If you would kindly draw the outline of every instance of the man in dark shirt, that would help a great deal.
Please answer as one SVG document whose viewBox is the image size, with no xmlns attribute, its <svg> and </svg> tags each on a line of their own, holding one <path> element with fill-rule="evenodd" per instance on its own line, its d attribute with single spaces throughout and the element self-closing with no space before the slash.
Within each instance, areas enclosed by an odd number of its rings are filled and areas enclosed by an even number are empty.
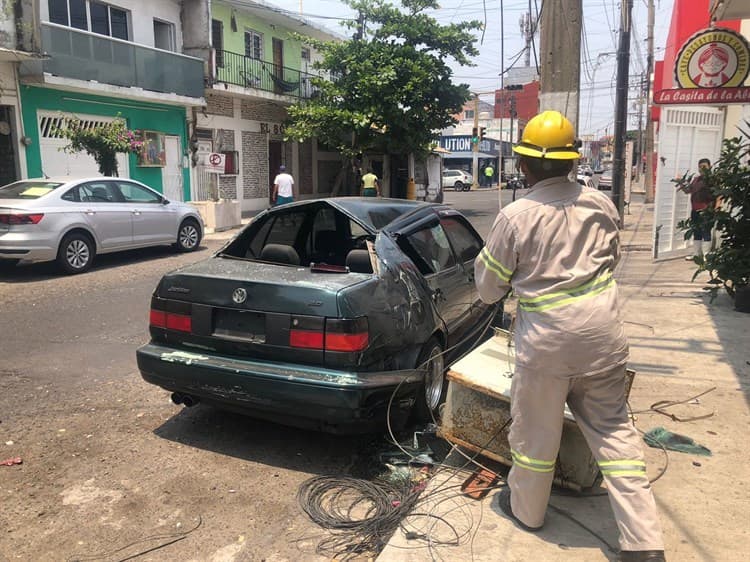
<svg viewBox="0 0 750 562">
<path fill-rule="evenodd" d="M 691 209 L 691 222 L 693 226 L 694 234 L 694 253 L 697 257 L 711 250 L 711 235 L 712 225 L 707 219 L 704 212 L 708 207 L 715 205 L 715 199 L 710 187 L 706 182 L 703 171 L 710 169 L 711 165 L 710 159 L 703 158 L 698 161 L 699 172 L 687 186 L 680 186 L 678 189 L 690 195 Z M 689 256 L 685 258 L 692 261 L 694 256 Z"/>
</svg>

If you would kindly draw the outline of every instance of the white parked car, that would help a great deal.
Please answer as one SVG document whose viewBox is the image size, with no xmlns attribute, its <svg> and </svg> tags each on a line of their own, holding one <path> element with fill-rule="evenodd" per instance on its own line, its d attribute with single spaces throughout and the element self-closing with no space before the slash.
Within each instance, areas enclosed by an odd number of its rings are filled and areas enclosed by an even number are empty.
<svg viewBox="0 0 750 562">
<path fill-rule="evenodd" d="M 473 176 L 461 170 L 451 169 L 444 169 L 442 176 L 442 186 L 444 189 L 453 187 L 457 191 L 468 191 L 473 183 Z"/>
<path fill-rule="evenodd" d="M 204 232 L 203 222 L 195 207 L 184 203 L 170 201 L 154 190 L 136 181 L 124 178 L 100 177 L 71 180 L 67 177 L 24 180 L 0 187 L 0 261 L 22 263 L 42 262 L 55 260 L 66 273 L 82 273 L 90 268 L 96 254 L 106 253 L 149 246 L 173 244 L 179 251 L 192 251 L 198 247 Z"/>
</svg>

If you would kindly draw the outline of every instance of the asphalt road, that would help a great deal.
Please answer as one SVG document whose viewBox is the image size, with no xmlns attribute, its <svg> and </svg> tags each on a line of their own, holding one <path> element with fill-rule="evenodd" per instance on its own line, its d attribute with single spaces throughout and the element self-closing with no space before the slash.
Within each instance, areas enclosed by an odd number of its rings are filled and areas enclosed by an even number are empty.
<svg viewBox="0 0 750 562">
<path fill-rule="evenodd" d="M 147 321 L 150 294 L 161 276 L 171 269 L 205 258 L 223 242 L 209 239 L 196 254 L 176 254 L 166 247 L 99 257 L 92 271 L 78 276 L 60 276 L 51 263 L 0 270 L 0 461 L 19 456 L 24 464 L 0 467 L 0 492 L 3 498 L 0 514 L 0 560 L 72 560 L 102 553 L 101 560 L 122 559 L 178 538 L 200 522 L 199 528 L 174 543 L 149 553 L 147 560 L 316 560 L 315 546 L 324 535 L 301 511 L 294 496 L 301 482 L 316 474 L 365 474 L 372 466 L 372 454 L 384 442 L 377 438 L 343 438 L 292 429 L 201 406 L 188 410 L 171 404 L 168 393 L 141 380 L 135 361 L 135 349 L 148 340 Z M 463 210 L 482 235 L 488 233 L 497 210 L 497 190 L 446 194 L 446 201 Z M 126 546 L 116 556 L 107 554 Z"/>
</svg>

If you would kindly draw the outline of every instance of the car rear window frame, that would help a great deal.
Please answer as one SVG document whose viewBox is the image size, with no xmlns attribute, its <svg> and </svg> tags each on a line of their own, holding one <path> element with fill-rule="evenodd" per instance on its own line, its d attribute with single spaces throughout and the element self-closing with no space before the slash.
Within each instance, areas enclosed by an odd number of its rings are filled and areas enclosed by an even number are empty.
<svg viewBox="0 0 750 562">
<path fill-rule="evenodd" d="M 55 182 L 22 180 L 0 187 L 0 199 L 11 199 L 34 200 L 38 199 L 54 191 L 63 185 L 64 185 L 64 182 Z M 22 196 L 22 193 L 18 193 L 13 196 L 5 195 L 10 192 L 10 188 L 14 186 L 23 186 L 25 183 L 25 191 L 35 188 L 52 188 L 45 193 L 35 196 Z"/>
</svg>

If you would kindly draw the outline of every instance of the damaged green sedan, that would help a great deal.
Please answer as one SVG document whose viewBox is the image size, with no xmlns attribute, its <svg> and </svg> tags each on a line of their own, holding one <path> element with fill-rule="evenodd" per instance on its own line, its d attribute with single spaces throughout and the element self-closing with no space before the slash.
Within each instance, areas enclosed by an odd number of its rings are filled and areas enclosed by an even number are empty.
<svg viewBox="0 0 750 562">
<path fill-rule="evenodd" d="M 474 286 L 474 261 L 484 242 L 460 212 L 439 204 L 372 198 L 330 198 L 282 205 L 261 213 L 231 241 L 209 259 L 164 275 L 152 296 L 150 316 L 151 342 L 137 350 L 137 363 L 144 380 L 172 392 L 173 402 L 189 406 L 202 402 L 289 425 L 337 433 L 352 433 L 383 430 L 387 415 L 392 426 L 401 426 L 411 417 L 430 419 L 444 399 L 446 366 L 489 335 L 487 328 L 497 311 L 481 302 Z"/>
</svg>

